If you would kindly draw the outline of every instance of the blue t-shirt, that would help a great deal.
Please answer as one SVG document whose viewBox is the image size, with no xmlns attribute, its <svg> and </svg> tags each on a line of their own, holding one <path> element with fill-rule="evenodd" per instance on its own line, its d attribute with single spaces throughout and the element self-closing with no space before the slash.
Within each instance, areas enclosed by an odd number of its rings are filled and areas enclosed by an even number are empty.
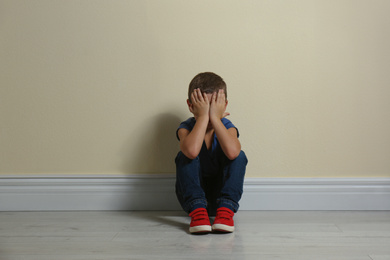
<svg viewBox="0 0 390 260">
<path fill-rule="evenodd" d="M 204 140 L 199 156 L 201 163 L 202 171 L 209 173 L 216 172 L 219 170 L 220 160 L 224 154 L 219 143 L 217 138 L 214 133 L 211 150 L 208 150 Z M 192 117 L 184 121 L 180 124 L 176 132 L 176 135 L 179 141 L 180 140 L 178 134 L 179 129 L 184 128 L 191 132 L 196 122 L 195 118 Z M 239 132 L 237 128 L 233 124 L 231 121 L 225 118 L 220 119 L 224 125 L 228 129 L 234 127 L 237 131 L 237 137 L 239 137 Z"/>
</svg>

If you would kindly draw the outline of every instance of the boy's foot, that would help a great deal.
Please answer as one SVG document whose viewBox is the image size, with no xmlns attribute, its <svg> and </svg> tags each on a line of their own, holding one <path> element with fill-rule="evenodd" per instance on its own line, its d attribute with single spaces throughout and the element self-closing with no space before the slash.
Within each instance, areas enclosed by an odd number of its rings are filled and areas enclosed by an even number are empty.
<svg viewBox="0 0 390 260">
<path fill-rule="evenodd" d="M 190 230 L 189 228 L 190 233 L 194 234 L 201 233 L 208 233 L 212 230 L 210 222 L 209 217 L 205 208 L 198 208 L 191 212 L 189 215 L 191 217 Z"/>
<path fill-rule="evenodd" d="M 214 223 L 212 227 L 213 231 L 220 232 L 227 232 L 229 233 L 234 231 L 234 223 L 233 219 L 234 213 L 233 211 L 225 207 L 222 207 L 217 209 L 217 214 Z"/>
</svg>

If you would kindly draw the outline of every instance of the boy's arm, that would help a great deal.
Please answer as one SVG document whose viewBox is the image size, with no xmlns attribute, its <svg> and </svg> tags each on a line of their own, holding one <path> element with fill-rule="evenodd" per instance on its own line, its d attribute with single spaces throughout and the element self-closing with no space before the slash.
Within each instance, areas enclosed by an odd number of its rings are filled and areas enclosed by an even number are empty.
<svg viewBox="0 0 390 260">
<path fill-rule="evenodd" d="M 191 96 L 192 103 L 190 107 L 190 111 L 195 115 L 196 122 L 191 132 L 186 129 L 179 129 L 178 134 L 180 141 L 180 148 L 184 155 L 190 159 L 195 159 L 199 154 L 203 144 L 209 120 L 209 102 L 206 94 L 202 94 L 199 89 L 195 89 Z"/>
<path fill-rule="evenodd" d="M 223 90 L 218 91 L 220 92 L 214 94 L 211 104 L 210 111 L 210 120 L 213 126 L 216 135 L 223 151 L 229 160 L 233 160 L 238 157 L 241 150 L 241 145 L 238 139 L 237 134 L 237 129 L 233 128 L 226 129 L 224 125 L 221 120 L 224 115 L 226 108 L 227 104 Z"/>
<path fill-rule="evenodd" d="M 191 132 L 188 130 L 183 128 L 179 129 L 178 134 L 180 141 L 180 148 L 184 155 L 191 160 L 196 158 L 200 152 L 200 151 L 202 147 L 208 123 L 208 118 L 206 122 L 206 120 L 201 120 L 198 118 Z"/>
<path fill-rule="evenodd" d="M 237 137 L 237 129 L 233 128 L 226 129 L 226 128 L 220 119 L 214 123 L 212 123 L 214 127 L 215 133 L 217 137 L 223 151 L 229 160 L 233 160 L 237 158 L 240 153 L 241 149 L 241 145 Z"/>
</svg>

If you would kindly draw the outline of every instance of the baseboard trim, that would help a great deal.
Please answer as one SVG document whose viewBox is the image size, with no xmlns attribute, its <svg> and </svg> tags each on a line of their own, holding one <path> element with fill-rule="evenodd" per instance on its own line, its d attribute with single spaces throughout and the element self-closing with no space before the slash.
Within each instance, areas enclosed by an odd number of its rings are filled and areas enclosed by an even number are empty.
<svg viewBox="0 0 390 260">
<path fill-rule="evenodd" d="M 56 211 L 79 210 L 181 210 L 174 193 L 175 176 L 171 175 L 148 174 L 115 176 L 111 175 L 89 175 L 81 176 L 77 175 L 47 176 L 0 176 L 0 211 Z M 246 178 L 244 186 L 244 194 L 240 203 L 240 210 L 390 210 L 390 178 Z"/>
</svg>

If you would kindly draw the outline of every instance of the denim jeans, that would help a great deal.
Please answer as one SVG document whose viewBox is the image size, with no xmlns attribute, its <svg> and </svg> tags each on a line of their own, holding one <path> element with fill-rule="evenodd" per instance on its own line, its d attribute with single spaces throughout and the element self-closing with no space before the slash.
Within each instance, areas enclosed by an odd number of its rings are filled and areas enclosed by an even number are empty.
<svg viewBox="0 0 390 260">
<path fill-rule="evenodd" d="M 230 208 L 233 212 L 237 212 L 239 205 L 238 203 L 242 196 L 245 171 L 248 160 L 244 152 L 242 150 L 235 160 L 229 160 L 224 154 L 220 159 L 220 168 L 217 172 L 207 173 L 203 170 L 199 156 L 192 160 L 188 158 L 180 151 L 175 159 L 176 167 L 176 195 L 183 209 L 188 213 L 198 208 L 206 208 L 211 216 L 215 215 L 217 208 L 222 207 Z"/>
</svg>

